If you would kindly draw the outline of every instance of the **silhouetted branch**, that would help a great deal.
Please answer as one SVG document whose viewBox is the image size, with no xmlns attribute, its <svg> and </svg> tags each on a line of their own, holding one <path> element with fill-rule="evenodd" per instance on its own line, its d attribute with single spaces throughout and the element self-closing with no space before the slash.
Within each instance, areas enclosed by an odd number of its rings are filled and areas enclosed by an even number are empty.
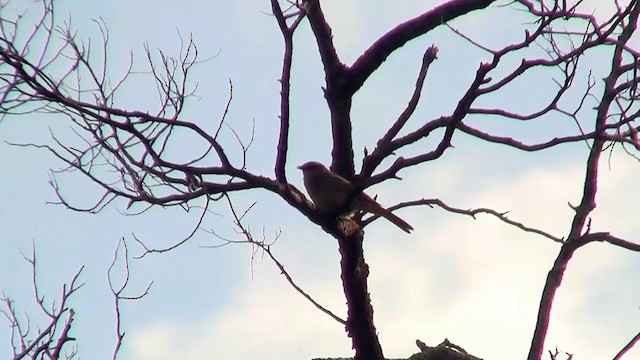
<svg viewBox="0 0 640 360">
<path fill-rule="evenodd" d="M 412 19 L 400 24 L 375 41 L 356 61 L 349 70 L 350 90 L 353 95 L 365 82 L 371 75 L 393 52 L 399 49 L 409 41 L 427 33 L 439 26 L 473 11 L 485 8 L 495 2 L 495 0 L 453 0 L 442 4 Z"/>
<path fill-rule="evenodd" d="M 277 21 L 284 40 L 284 49 L 282 70 L 280 81 L 281 85 L 280 98 L 280 124 L 276 158 L 274 172 L 278 181 L 286 183 L 286 173 L 285 169 L 288 150 L 290 119 L 290 92 L 291 70 L 293 55 L 293 35 L 295 30 L 305 16 L 305 12 L 299 9 L 289 15 L 296 18 L 290 26 L 286 21 L 289 16 L 284 14 L 279 4 L 278 0 L 271 0 L 272 11 Z M 301 6 L 296 1 L 297 9 Z"/>
<path fill-rule="evenodd" d="M 114 298 L 114 306 L 116 317 L 116 345 L 115 345 L 112 359 L 116 360 L 123 341 L 125 336 L 125 334 L 122 328 L 121 302 L 124 300 L 139 300 L 148 294 L 153 282 L 152 280 L 145 290 L 140 295 L 132 296 L 123 295 L 124 291 L 126 291 L 129 284 L 130 276 L 130 269 L 128 248 L 125 239 L 122 238 L 115 249 L 113 260 L 107 272 L 109 286 Z M 120 286 L 114 286 L 114 282 L 112 278 L 112 272 L 118 259 L 118 255 L 121 249 L 122 244 L 123 256 L 124 278 Z"/>
<path fill-rule="evenodd" d="M 415 111 L 419 102 L 428 70 L 430 65 L 437 57 L 438 48 L 434 45 L 426 49 L 424 53 L 420 70 L 416 82 L 413 93 L 407 105 L 404 110 L 382 138 L 378 142 L 375 149 L 371 155 L 365 154 L 365 159 L 360 176 L 370 176 L 373 171 L 380 163 L 384 158 L 390 155 L 393 149 L 390 145 L 391 142 L 405 125 Z"/>
<path fill-rule="evenodd" d="M 589 147 L 582 198 L 566 237 L 562 238 L 509 219 L 507 214 L 484 208 L 462 209 L 452 207 L 437 199 L 424 199 L 397 204 L 393 209 L 421 205 L 438 206 L 446 211 L 474 217 L 482 212 L 527 232 L 538 234 L 562 245 L 545 283 L 528 360 L 541 360 L 552 304 L 568 263 L 576 250 L 592 241 L 601 241 L 633 251 L 640 251 L 640 245 L 603 232 L 590 232 L 590 217 L 595 206 L 600 154 L 618 144 L 634 158 L 640 152 L 638 94 L 640 52 L 631 48 L 629 40 L 636 30 L 639 10 L 638 0 L 631 0 L 609 18 L 599 22 L 593 14 L 580 14 L 578 6 L 562 1 L 516 0 L 509 5 L 529 16 L 520 40 L 493 48 L 447 23 L 491 4 L 494 0 L 450 0 L 395 27 L 375 41 L 350 67 L 341 63 L 319 0 L 292 0 L 284 11 L 278 0 L 270 0 L 271 9 L 284 41 L 283 63 L 280 73 L 280 119 L 273 178 L 254 173 L 247 166 L 247 158 L 255 134 L 253 128 L 248 141 L 231 126 L 228 117 L 234 90 L 230 81 L 228 99 L 219 120 L 189 119 L 183 111 L 197 90 L 197 83 L 190 81 L 195 67 L 202 62 L 193 39 L 180 36 L 181 50 L 176 57 L 145 45 L 146 77 L 158 94 L 157 104 L 148 109 L 128 109 L 115 100 L 136 73 L 132 54 L 125 74 L 113 81 L 107 72 L 109 33 L 103 21 L 95 21 L 102 40 L 98 48 L 87 47 L 68 24 L 57 25 L 52 0 L 42 0 L 42 12 L 36 19 L 32 32 L 24 32 L 22 15 L 0 17 L 0 115 L 53 114 L 68 122 L 73 141 L 52 130 L 50 144 L 17 144 L 47 150 L 62 161 L 66 167 L 51 172 L 51 184 L 61 204 L 76 211 L 97 212 L 117 199 L 125 200 L 128 210 L 136 203 L 145 208 L 134 212 L 139 214 L 154 206 L 180 206 L 187 210 L 194 199 L 206 198 L 195 228 L 183 239 L 164 249 L 154 249 L 133 236 L 144 247 L 144 254 L 174 250 L 194 236 L 215 201 L 226 200 L 243 241 L 223 239 L 225 244 L 239 242 L 255 245 L 253 256 L 260 250 L 268 254 L 294 289 L 346 328 L 358 360 L 383 360 L 383 353 L 374 323 L 367 281 L 369 270 L 364 258 L 361 231 L 346 231 L 353 218 L 320 215 L 301 191 L 287 183 L 286 164 L 289 148 L 291 74 L 294 32 L 306 18 L 316 41 L 326 79 L 324 93 L 330 113 L 333 146 L 331 169 L 354 183 L 357 191 L 399 176 L 402 169 L 440 158 L 454 145 L 454 135 L 464 135 L 526 151 L 536 151 L 583 140 Z M 354 95 L 391 54 L 412 40 L 426 34 L 444 24 L 456 35 L 482 50 L 484 57 L 454 108 L 418 122 L 413 121 L 430 66 L 437 66 L 435 44 L 426 50 L 409 102 L 370 154 L 365 153 L 360 174 L 355 173 L 351 108 Z M 343 320 L 322 307 L 298 286 L 272 254 L 270 244 L 254 238 L 242 221 L 248 210 L 239 215 L 230 200 L 230 193 L 259 188 L 275 193 L 337 239 L 341 258 L 341 278 L 347 305 L 347 320 Z M 533 109 L 523 111 L 495 101 L 528 76 L 547 73 L 554 86 Z M 566 134 L 552 126 L 552 134 L 544 133 L 536 140 L 497 133 L 487 120 L 540 125 L 551 116 L 577 124 L 577 130 Z M 64 189 L 59 188 L 55 175 L 71 171 L 78 172 L 102 188 L 97 201 L 87 207 L 77 206 L 66 199 Z M 68 310 L 59 328 L 63 338 L 47 342 L 46 336 L 27 342 L 13 341 L 15 353 L 58 354 L 69 338 L 73 311 Z M 581 88 L 585 55 L 601 48 L 610 48 L 611 70 L 601 85 L 598 75 L 586 75 L 586 88 Z M 111 286 L 118 316 L 116 356 L 124 337 L 120 322 L 120 300 L 133 299 L 121 295 L 129 280 L 128 251 L 123 241 L 125 279 L 122 287 Z M 16 338 L 24 339 L 28 331 L 16 318 L 11 300 L 5 300 Z M 224 135 L 239 143 L 238 157 L 225 148 Z M 35 296 L 42 310 L 51 317 L 58 313 L 44 307 L 44 298 L 35 286 Z M 183 139 L 188 139 L 189 158 L 179 158 L 174 154 L 186 147 Z M 571 95 L 581 100 L 571 107 L 566 99 Z"/>
<path fill-rule="evenodd" d="M 626 353 L 633 348 L 638 341 L 640 341 L 640 333 L 638 333 L 619 351 L 613 359 L 614 360 L 621 360 Z"/>
<path fill-rule="evenodd" d="M 446 211 L 457 214 L 466 215 L 476 219 L 476 215 L 481 214 L 485 214 L 490 215 L 507 224 L 524 231 L 542 236 L 551 240 L 562 244 L 564 243 L 564 239 L 553 235 L 548 232 L 528 226 L 520 222 L 515 221 L 507 217 L 508 212 L 499 212 L 495 210 L 487 208 L 463 209 L 453 207 L 445 203 L 439 199 L 421 199 L 419 200 L 409 201 L 400 203 L 389 208 L 389 210 L 393 211 L 404 208 L 419 206 L 427 206 L 431 207 L 436 206 L 441 208 Z M 362 222 L 363 226 L 367 225 L 380 217 L 379 215 L 373 215 Z"/>
<path fill-rule="evenodd" d="M 84 267 L 81 267 L 68 284 L 63 285 L 62 293 L 57 305 L 54 299 L 49 306 L 45 300 L 45 295 L 40 293 L 37 278 L 37 259 L 34 243 L 31 256 L 24 259 L 31 264 L 33 293 L 40 310 L 48 319 L 46 325 L 42 327 L 33 325 L 28 314 L 24 315 L 24 320 L 22 320 L 15 304 L 4 292 L 1 300 L 5 305 L 6 309 L 0 309 L 9 322 L 11 329 L 11 338 L 10 342 L 12 347 L 14 360 L 24 359 L 24 358 L 57 360 L 61 358 L 63 351 L 69 348 L 68 344 L 74 343 L 77 339 L 70 336 L 71 327 L 75 316 L 74 310 L 68 306 L 69 298 L 85 284 L 78 284 L 79 277 Z M 70 353 L 65 353 L 65 359 L 73 359 L 77 353 L 77 349 L 73 348 Z M 32 330 L 36 333 L 31 335 Z"/>
<path fill-rule="evenodd" d="M 531 14 L 537 17 L 534 28 L 525 32 L 523 40 L 496 50 L 474 43 L 492 55 L 492 61 L 480 65 L 475 78 L 451 115 L 445 115 L 427 122 L 419 128 L 404 136 L 379 142 L 375 151 L 364 159 L 362 172 L 358 177 L 364 188 L 391 178 L 397 178 L 397 174 L 401 169 L 439 158 L 450 145 L 455 128 L 480 139 L 503 144 L 527 151 L 537 151 L 561 144 L 598 138 L 614 142 L 628 143 L 640 150 L 640 144 L 632 138 L 637 129 L 637 124 L 626 131 L 619 130 L 636 119 L 640 111 L 632 112 L 631 110 L 637 96 L 634 91 L 637 81 L 637 74 L 632 75 L 634 80 L 624 82 L 620 89 L 629 89 L 629 96 L 619 92 L 615 94 L 616 101 L 626 102 L 619 117 L 611 112 L 602 128 L 612 130 L 608 132 L 583 130 L 577 115 L 586 106 L 585 99 L 589 96 L 593 97 L 593 83 L 589 81 L 580 102 L 572 109 L 560 107 L 561 100 L 574 88 L 579 61 L 587 51 L 601 45 L 620 44 L 620 49 L 628 54 L 635 54 L 614 36 L 621 29 L 622 19 L 629 14 L 631 5 L 619 14 L 614 14 L 609 21 L 599 24 L 593 16 L 576 13 L 574 8 L 554 8 L 543 11 L 532 10 Z M 543 68 L 559 69 L 560 78 L 554 80 L 558 90 L 539 109 L 523 114 L 501 107 L 473 106 L 485 96 L 500 91 L 520 78 L 526 73 Z M 508 120 L 537 120 L 554 112 L 570 118 L 579 125 L 580 134 L 555 137 L 549 141 L 527 144 L 514 137 L 502 136 L 470 126 L 466 120 L 488 115 L 499 116 Z M 435 149 L 415 155 L 397 158 L 389 168 L 369 178 L 379 164 L 388 156 L 407 146 L 429 137 L 435 129 L 444 128 L 444 134 Z M 555 22 L 571 24 L 586 22 L 587 31 L 575 34 L 555 29 Z M 519 55 L 521 51 L 523 58 L 519 66 L 505 74 L 501 69 L 507 67 L 505 58 Z M 532 44 L 548 44 L 543 49 L 545 57 L 532 57 L 529 49 Z M 618 79 L 625 73 L 633 71 L 635 60 L 621 65 Z M 455 29 L 458 34 L 466 39 L 470 38 Z M 525 7 L 531 5 L 524 0 Z"/>
<path fill-rule="evenodd" d="M 343 325 L 346 325 L 346 321 L 342 319 L 316 301 L 296 283 L 285 268 L 283 264 L 276 258 L 271 249 L 277 238 L 269 243 L 264 240 L 256 240 L 248 228 L 243 223 L 244 216 L 248 213 L 255 203 L 246 210 L 240 216 L 228 195 L 225 195 L 229 209 L 233 215 L 234 220 L 234 224 L 237 228 L 239 233 L 245 240 L 234 240 L 226 238 L 218 234 L 211 230 L 210 233 L 224 242 L 222 244 L 202 247 L 209 248 L 216 248 L 232 244 L 250 244 L 265 252 L 276 265 L 282 274 L 293 288 L 306 299 L 314 305 L 318 309 L 330 317 Z M 255 250 L 252 255 L 255 256 Z"/>
<path fill-rule="evenodd" d="M 631 1 L 617 22 L 621 22 L 623 16 L 629 16 L 629 22 L 623 28 L 613 43 L 615 44 L 612 57 L 612 67 L 610 73 L 604 80 L 604 90 L 598 106 L 595 118 L 595 127 L 596 135 L 593 141 L 586 164 L 586 170 L 582 198 L 580 204 L 574 208 L 575 214 L 565 243 L 562 247 L 552 268 L 549 272 L 543 291 L 535 329 L 531 343 L 528 360 L 539 360 L 542 356 L 544 343 L 549 324 L 550 314 L 556 291 L 561 284 L 562 278 L 569 261 L 576 250 L 594 239 L 617 240 L 607 234 L 597 234 L 600 236 L 587 236 L 590 232 L 590 222 L 589 218 L 596 205 L 595 197 L 597 192 L 598 168 L 601 154 L 604 148 L 606 140 L 601 135 L 605 133 L 610 110 L 619 94 L 615 90 L 617 81 L 624 72 L 624 54 L 626 45 L 636 29 L 640 8 L 638 1 Z M 622 245 L 622 241 L 617 244 Z"/>
</svg>

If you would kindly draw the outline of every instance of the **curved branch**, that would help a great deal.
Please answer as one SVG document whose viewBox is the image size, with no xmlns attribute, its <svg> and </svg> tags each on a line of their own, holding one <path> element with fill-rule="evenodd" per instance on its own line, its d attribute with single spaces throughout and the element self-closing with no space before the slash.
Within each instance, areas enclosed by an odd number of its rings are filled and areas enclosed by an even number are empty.
<svg viewBox="0 0 640 360">
<path fill-rule="evenodd" d="M 243 219 L 248 212 L 253 206 L 252 205 L 240 215 L 235 208 L 229 196 L 225 195 L 224 197 L 234 220 L 234 225 L 238 228 L 240 236 L 244 237 L 244 240 L 235 240 L 227 239 L 219 235 L 212 231 L 209 231 L 216 237 L 224 241 L 222 245 L 202 246 L 206 248 L 216 248 L 232 244 L 250 244 L 256 246 L 268 255 L 292 287 L 300 294 L 318 309 L 336 321 L 343 325 L 347 325 L 347 322 L 320 304 L 299 286 L 293 279 L 280 261 L 275 256 L 271 250 L 271 246 L 276 242 L 277 238 L 272 242 L 268 243 L 264 240 L 256 240 L 251 232 L 243 223 Z"/>
<path fill-rule="evenodd" d="M 464 95 L 459 101 L 451 116 L 432 121 L 428 123 L 419 129 L 404 136 L 392 141 L 386 150 L 390 153 L 394 150 L 417 141 L 427 136 L 436 127 L 445 127 L 444 133 L 439 143 L 435 149 L 429 152 L 406 158 L 401 157 L 395 160 L 391 166 L 382 172 L 367 178 L 361 177 L 359 183 L 364 183 L 363 188 L 379 183 L 387 179 L 396 177 L 397 172 L 404 168 L 439 158 L 444 153 L 447 148 L 451 147 L 451 142 L 456 128 L 462 121 L 467 114 L 468 110 L 478 96 L 478 90 L 481 85 L 486 82 L 486 75 L 497 65 L 497 61 L 492 63 L 483 63 L 479 66 L 473 81 Z"/>
<path fill-rule="evenodd" d="M 367 176 L 371 175 L 377 166 L 381 163 L 384 158 L 394 151 L 388 148 L 391 142 L 405 125 L 415 111 L 419 102 L 428 70 L 431 64 L 437 57 L 438 48 L 433 45 L 426 49 L 423 55 L 422 62 L 413 93 L 407 105 L 404 110 L 382 138 L 378 142 L 374 151 L 370 156 L 365 156 L 361 176 Z"/>
<path fill-rule="evenodd" d="M 450 206 L 439 199 L 422 199 L 418 200 L 410 201 L 400 203 L 389 208 L 388 210 L 392 211 L 403 208 L 418 206 L 428 206 L 433 207 L 433 205 L 437 206 L 446 211 L 456 214 L 466 215 L 476 219 L 476 214 L 485 214 L 490 215 L 507 224 L 515 227 L 526 232 L 533 233 L 542 236 L 551 240 L 563 244 L 564 240 L 545 231 L 536 228 L 530 227 L 520 222 L 515 221 L 507 217 L 508 212 L 499 212 L 495 210 L 487 208 L 463 209 Z M 365 226 L 380 217 L 378 215 L 373 215 L 362 222 L 364 227 Z"/>
<path fill-rule="evenodd" d="M 613 359 L 614 360 L 621 360 L 626 353 L 632 348 L 633 348 L 638 341 L 640 341 L 640 332 L 634 336 L 616 355 Z"/>
<path fill-rule="evenodd" d="M 392 53 L 400 48 L 409 41 L 418 37 L 426 33 L 440 25 L 473 11 L 485 8 L 496 0 L 451 0 L 419 16 L 405 22 L 397 26 L 375 41 L 355 62 L 350 68 L 348 72 L 350 83 L 350 90 L 352 94 L 359 90 L 371 75 Z"/>
<path fill-rule="evenodd" d="M 124 292 L 129 289 L 131 272 L 129 252 L 127 244 L 124 238 L 119 241 L 114 254 L 113 260 L 107 271 L 107 278 L 111 292 L 113 296 L 116 326 L 116 342 L 113 354 L 112 359 L 116 360 L 122 345 L 125 335 L 122 329 L 121 302 L 124 300 L 138 300 L 147 295 L 153 284 L 153 280 L 148 284 L 144 291 L 137 295 L 124 295 Z M 123 266 L 124 278 L 120 286 L 115 286 L 112 277 L 112 272 L 117 262 L 121 244 L 123 248 Z"/>
<path fill-rule="evenodd" d="M 615 141 L 624 141 L 624 137 L 603 134 L 599 131 L 594 131 L 578 135 L 573 135 L 562 137 L 555 137 L 552 139 L 544 142 L 531 144 L 526 144 L 514 138 L 510 137 L 493 135 L 474 128 L 463 123 L 459 123 L 458 127 L 461 131 L 482 140 L 505 145 L 521 150 L 529 152 L 537 151 L 553 147 L 562 144 L 582 141 L 592 139 L 597 139 Z M 617 123 L 616 125 L 606 126 L 603 128 L 617 128 Z"/>
<path fill-rule="evenodd" d="M 608 232 L 598 232 L 594 233 L 589 233 L 582 236 L 583 239 L 588 242 L 606 242 L 613 245 L 632 251 L 636 252 L 640 252 L 640 243 L 635 243 L 612 235 Z"/>
<path fill-rule="evenodd" d="M 62 286 L 62 292 L 58 304 L 54 299 L 50 306 L 46 304 L 45 297 L 40 291 L 37 280 L 37 262 L 35 244 L 32 249 L 31 257 L 24 256 L 25 260 L 30 263 L 31 267 L 33 293 L 38 306 L 45 317 L 48 318 L 46 326 L 36 328 L 36 334 L 30 339 L 31 326 L 29 316 L 25 314 L 26 320 L 26 325 L 19 320 L 17 311 L 13 301 L 3 293 L 0 301 L 5 304 L 7 309 L 0 310 L 10 322 L 11 330 L 11 344 L 14 355 L 13 360 L 20 360 L 28 357 L 35 359 L 46 358 L 57 359 L 68 343 L 73 343 L 77 340 L 69 335 L 76 312 L 68 306 L 70 299 L 76 291 L 80 289 L 85 283 L 78 284 L 78 280 L 84 268 L 84 265 L 76 272 L 69 283 Z M 70 354 L 75 355 L 78 350 L 72 350 Z"/>
</svg>

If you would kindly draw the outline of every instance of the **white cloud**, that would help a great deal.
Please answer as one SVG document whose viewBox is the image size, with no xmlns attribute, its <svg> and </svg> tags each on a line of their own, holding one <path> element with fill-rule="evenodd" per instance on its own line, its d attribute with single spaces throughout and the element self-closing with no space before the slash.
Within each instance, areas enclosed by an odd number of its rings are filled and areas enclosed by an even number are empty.
<svg viewBox="0 0 640 360">
<path fill-rule="evenodd" d="M 403 356 L 416 350 L 412 343 L 415 337 L 435 344 L 447 337 L 478 356 L 494 359 L 525 358 L 535 321 L 538 302 L 547 273 L 559 249 L 557 244 L 545 238 L 525 233 L 484 216 L 475 221 L 452 216 L 442 223 L 419 230 L 420 240 L 406 247 L 390 247 L 388 243 L 378 244 L 368 257 L 372 266 L 371 287 L 375 301 L 378 326 L 388 356 Z M 633 321 L 627 321 L 625 330 L 608 328 L 603 332 L 595 323 L 589 326 L 597 312 L 632 313 L 636 310 L 628 301 L 602 291 L 613 290 L 620 294 L 628 285 L 629 278 L 617 287 L 606 288 L 594 281 L 594 275 L 607 272 L 601 280 L 611 282 L 626 269 L 620 267 L 622 251 L 611 246 L 593 244 L 577 252 L 566 273 L 564 282 L 556 297 L 547 344 L 548 349 L 557 346 L 567 351 L 581 352 L 581 359 L 611 358 L 632 333 L 627 332 L 634 327 Z M 572 213 L 566 201 L 577 202 L 584 170 L 577 165 L 555 169 L 534 169 L 514 179 L 502 179 L 481 193 L 473 194 L 462 207 L 485 206 L 511 211 L 510 217 L 562 236 L 567 231 Z M 620 190 L 634 191 L 631 186 L 640 175 L 636 162 L 627 158 L 618 162 L 612 174 L 600 169 L 601 202 L 608 210 L 603 218 L 597 215 L 593 222 L 608 228 L 633 227 L 637 234 L 636 209 L 621 213 L 630 194 Z M 589 313 L 590 301 L 595 296 L 602 296 L 602 302 L 596 311 Z M 617 304 L 626 304 L 626 309 L 616 308 Z M 458 184 L 454 181 L 449 187 L 456 188 Z"/>
<path fill-rule="evenodd" d="M 320 357 L 328 353 L 349 355 L 350 344 L 343 331 L 343 327 L 323 313 L 317 310 L 291 287 L 270 260 L 255 259 L 252 274 L 248 273 L 228 298 L 227 304 L 194 323 L 162 322 L 152 325 L 135 334 L 131 333 L 129 348 L 134 359 L 210 359 L 213 353 L 218 359 L 232 359 L 256 357 L 263 359 L 294 359 Z M 324 306 L 332 310 L 339 316 L 344 318 L 345 308 L 340 286 L 328 267 L 337 266 L 335 261 L 318 265 L 313 257 L 313 242 L 286 245 L 287 254 L 279 254 L 279 260 L 286 264 L 290 274 L 310 294 Z M 275 250 L 277 254 L 286 247 L 278 245 Z M 303 234 L 294 240 L 301 241 L 306 240 Z M 326 248 L 326 241 L 316 242 Z"/>
<path fill-rule="evenodd" d="M 331 352 L 348 354 L 347 338 L 343 336 L 339 325 L 318 311 L 314 311 L 306 301 L 295 294 L 291 288 L 283 284 L 253 281 L 246 284 L 229 299 L 229 304 L 217 312 L 191 324 L 179 323 L 160 323 L 152 325 L 133 337 L 132 343 L 134 359 L 210 359 L 214 353 L 214 358 L 225 359 L 238 359 L 258 356 L 262 359 L 303 358 L 311 358 Z"/>
<path fill-rule="evenodd" d="M 371 267 L 370 288 L 374 304 L 377 328 L 387 356 L 406 356 L 416 351 L 415 337 L 434 345 L 447 337 L 472 353 L 488 359 L 525 358 L 535 323 L 539 298 L 548 271 L 559 249 L 559 245 L 539 236 L 527 234 L 485 216 L 474 220 L 455 215 L 443 215 L 430 211 L 424 222 L 438 219 L 438 223 L 418 225 L 414 236 L 398 235 L 393 227 L 375 225 L 369 228 L 366 257 Z M 350 355 L 350 344 L 341 326 L 315 309 L 290 288 L 268 261 L 256 263 L 256 280 L 240 283 L 226 306 L 195 323 L 154 324 L 131 336 L 135 359 L 208 359 L 213 354 L 222 359 L 257 357 L 264 359 L 297 359 Z M 611 358 L 633 334 L 634 322 L 638 315 L 630 297 L 640 294 L 623 290 L 634 275 L 625 272 L 624 251 L 605 245 L 594 244 L 578 251 L 570 264 L 556 298 L 547 345 L 578 354 L 580 359 Z M 567 231 L 571 212 L 566 202 L 579 199 L 583 169 L 578 165 L 561 168 L 537 168 L 510 178 L 497 179 L 478 192 L 469 193 L 461 207 L 489 206 L 512 211 L 509 216 L 561 235 Z M 312 241 L 313 235 L 304 235 L 278 249 L 295 277 L 317 300 L 340 313 L 344 302 L 338 281 L 336 258 L 328 255 L 335 248 L 323 241 Z M 639 193 L 632 185 L 640 174 L 636 162 L 627 160 L 615 162 L 614 172 L 601 171 L 599 203 L 606 211 L 593 220 L 595 225 L 637 233 L 636 208 L 631 212 L 621 212 L 628 200 Z M 617 326 L 598 325 L 601 318 L 616 318 Z M 456 186 L 449 184 L 450 192 L 460 191 Z M 323 247 L 327 253 L 313 254 Z M 615 294 L 628 294 L 626 299 Z"/>
</svg>

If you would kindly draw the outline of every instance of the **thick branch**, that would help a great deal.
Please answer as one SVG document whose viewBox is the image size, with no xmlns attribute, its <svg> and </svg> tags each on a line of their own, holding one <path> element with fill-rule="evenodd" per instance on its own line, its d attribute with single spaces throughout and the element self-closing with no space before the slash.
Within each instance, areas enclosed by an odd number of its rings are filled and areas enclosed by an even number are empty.
<svg viewBox="0 0 640 360">
<path fill-rule="evenodd" d="M 325 72 L 327 84 L 333 84 L 337 82 L 336 77 L 343 76 L 345 68 L 339 59 L 333 41 L 332 31 L 324 16 L 323 12 L 320 5 L 320 0 L 304 0 L 304 4 L 311 28 L 318 44 L 318 48 Z"/>
<path fill-rule="evenodd" d="M 638 341 L 640 341 L 640 332 L 634 336 L 616 355 L 613 359 L 614 360 L 621 360 L 626 353 L 632 348 L 633 348 Z"/>
<path fill-rule="evenodd" d="M 390 55 L 409 41 L 422 35 L 442 24 L 466 14 L 472 11 L 485 8 L 496 0 L 451 0 L 417 17 L 407 21 L 397 26 L 381 37 L 366 50 L 363 55 L 359 57 L 349 70 L 350 89 L 351 93 L 355 93 L 359 89 L 371 75 L 387 58 Z"/>
<path fill-rule="evenodd" d="M 378 339 L 376 329 L 373 323 L 373 309 L 369 295 L 367 281 L 369 273 L 369 268 L 365 261 L 362 244 L 364 232 L 359 231 L 349 236 L 343 235 L 338 238 L 341 257 L 340 265 L 343 288 L 348 304 L 347 330 L 351 338 L 355 354 L 354 360 L 384 360 L 382 349 Z"/>
<path fill-rule="evenodd" d="M 289 102 L 290 96 L 290 86 L 291 70 L 293 54 L 293 34 L 297 25 L 304 18 L 304 13 L 300 13 L 292 26 L 288 26 L 286 22 L 286 18 L 279 4 L 278 0 L 271 0 L 272 11 L 277 21 L 284 40 L 284 49 L 282 69 L 280 83 L 281 83 L 280 100 L 280 127 L 275 165 L 275 175 L 277 180 L 282 183 L 286 182 L 286 174 L 285 170 L 286 164 L 286 157 L 288 149 L 289 133 L 290 106 Z"/>
</svg>

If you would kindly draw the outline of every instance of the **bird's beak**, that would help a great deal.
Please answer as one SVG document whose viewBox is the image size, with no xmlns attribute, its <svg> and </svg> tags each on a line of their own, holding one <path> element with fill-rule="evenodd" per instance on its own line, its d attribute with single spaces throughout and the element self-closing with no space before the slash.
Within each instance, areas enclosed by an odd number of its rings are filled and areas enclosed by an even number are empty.
<svg viewBox="0 0 640 360">
<path fill-rule="evenodd" d="M 298 169 L 302 170 L 302 166 L 297 166 Z"/>
</svg>

